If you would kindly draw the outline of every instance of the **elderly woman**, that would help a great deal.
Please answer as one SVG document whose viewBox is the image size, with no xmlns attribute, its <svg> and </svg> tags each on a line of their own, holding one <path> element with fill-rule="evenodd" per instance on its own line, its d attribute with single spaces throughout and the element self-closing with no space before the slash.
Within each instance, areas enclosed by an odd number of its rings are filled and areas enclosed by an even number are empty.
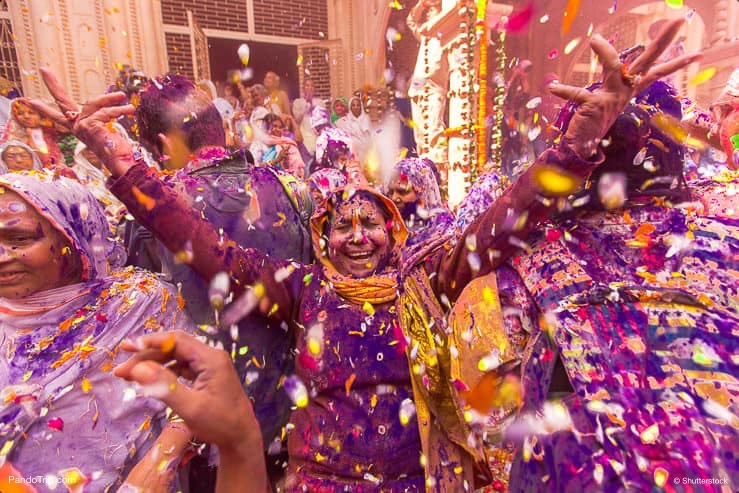
<svg viewBox="0 0 739 493">
<path fill-rule="evenodd" d="M 44 168 L 42 163 L 32 148 L 22 142 L 14 140 L 9 140 L 0 145 L 0 174 L 10 171 L 17 171 L 40 170 Z"/>
<path fill-rule="evenodd" d="M 441 197 L 439 186 L 439 173 L 433 162 L 425 158 L 408 158 L 400 161 L 395 165 L 392 177 L 386 188 L 386 195 L 396 204 L 410 233 L 406 247 L 419 251 L 430 247 L 434 244 L 442 244 L 457 233 L 455 226 L 455 218 L 446 206 Z"/>
<path fill-rule="evenodd" d="M 38 153 L 39 157 L 45 166 L 63 166 L 64 162 L 61 151 L 57 142 L 57 133 L 52 123 L 48 119 L 43 119 L 37 110 L 30 106 L 27 100 L 18 98 L 11 103 L 11 114 L 0 142 L 15 140 L 24 142 Z"/>
<path fill-rule="evenodd" d="M 0 362 L 2 460 L 8 477 L 48 477 L 47 483 L 33 485 L 40 491 L 50 491 L 63 481 L 68 485 L 84 485 L 92 491 L 105 491 L 118 486 L 151 445 L 164 422 L 164 406 L 152 399 L 136 399 L 129 388 L 111 375 L 111 370 L 122 358 L 115 349 L 122 340 L 165 328 L 190 329 L 189 319 L 178 309 L 177 293 L 153 275 L 121 267 L 124 259 L 122 249 L 110 237 L 110 230 L 97 200 L 76 182 L 37 171 L 32 175 L 16 174 L 0 176 L 0 329 L 5 353 Z M 178 455 L 169 449 L 156 460 L 177 462 Z M 180 443 L 186 443 L 190 433 L 172 431 L 184 434 Z M 3 474 L 0 484 L 8 479 Z"/>
<path fill-rule="evenodd" d="M 71 121 L 76 134 L 94 148 L 116 179 L 111 187 L 134 215 L 174 251 L 181 251 L 190 244 L 194 267 L 207 279 L 224 270 L 231 277 L 239 311 L 247 304 L 284 321 L 297 340 L 296 376 L 284 382 L 296 405 L 289 437 L 289 488 L 316 490 L 392 490 L 423 491 L 426 487 L 459 492 L 489 479 L 480 466 L 484 458 L 465 409 L 464 396 L 477 388 L 474 375 L 465 381 L 454 376 L 484 371 L 475 352 L 476 334 L 447 334 L 441 305 L 452 302 L 470 280 L 491 270 L 512 252 L 532 227 L 549 214 L 555 201 L 545 197 L 557 194 L 543 184 L 540 174 L 554 172 L 580 184 L 603 159 L 597 145 L 622 108 L 640 86 L 693 60 L 688 56 L 651 69 L 650 65 L 681 25 L 675 21 L 630 69 L 640 75 L 638 83 L 621 67 L 614 49 L 598 35 L 591 42 L 604 66 L 605 84 L 593 94 L 564 85 L 552 90 L 583 103 L 558 149 L 549 150 L 511 186 L 510 190 L 466 230 L 466 240 L 418 261 L 399 256 L 406 234 L 395 204 L 370 189 L 350 188 L 335 192 L 323 214 L 313 217 L 314 247 L 319 263 L 310 266 L 273 259 L 254 249 L 242 249 L 219 233 L 141 163 L 137 163 L 127 143 L 103 124 L 107 119 L 133 111 L 131 107 L 111 107 L 120 96 L 104 96 L 86 104 L 81 117 Z M 219 478 L 221 491 L 236 491 L 263 478 L 264 463 L 247 450 L 259 439 L 244 429 L 224 430 L 223 424 L 249 422 L 251 417 L 241 395 L 236 397 L 237 417 L 224 409 L 223 398 L 212 400 L 213 421 L 203 429 L 193 410 L 208 408 L 202 397 L 213 394 L 208 379 L 220 380 L 222 371 L 211 372 L 208 358 L 187 360 L 188 375 L 197 379 L 194 390 L 187 390 L 171 378 L 175 375 L 150 364 L 128 364 L 118 374 L 151 382 L 168 378 L 166 401 L 184 412 L 183 417 L 224 451 Z M 52 73 L 42 70 L 47 86 L 65 111 L 76 110 Z M 193 345 L 179 337 L 180 351 L 163 356 L 161 344 L 140 354 L 139 359 L 155 358 L 162 362 L 187 352 Z M 526 213 L 527 220 L 510 224 L 510 210 Z M 61 113 L 46 109 L 58 122 L 66 119 Z M 142 194 L 152 200 L 141 203 Z"/>
</svg>

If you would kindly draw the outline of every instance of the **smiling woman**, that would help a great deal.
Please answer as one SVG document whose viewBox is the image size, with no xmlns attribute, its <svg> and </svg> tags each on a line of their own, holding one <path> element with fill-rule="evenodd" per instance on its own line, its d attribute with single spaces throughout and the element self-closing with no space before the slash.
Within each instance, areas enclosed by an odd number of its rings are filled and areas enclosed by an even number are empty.
<svg viewBox="0 0 739 493">
<path fill-rule="evenodd" d="M 60 231 L 56 229 L 19 195 L 9 190 L 1 189 L 0 200 L 0 296 L 12 299 L 21 298 L 42 290 L 56 288 L 79 281 L 80 275 L 80 256 L 71 250 L 69 241 Z"/>
<path fill-rule="evenodd" d="M 0 176 L 0 351 L 0 440 L 4 445 L 0 459 L 7 464 L 0 475 L 0 491 L 8 477 L 54 477 L 86 485 L 94 492 L 119 487 L 126 475 L 152 444 L 153 439 L 164 424 L 164 406 L 155 401 L 126 398 L 128 387 L 109 373 L 119 359 L 114 350 L 122 340 L 173 325 L 189 330 L 190 322 L 178 308 L 177 293 L 153 275 L 130 269 L 122 270 L 122 251 L 111 235 L 105 216 L 96 199 L 78 183 L 38 170 L 31 175 L 19 173 Z M 47 491 L 52 482 L 35 485 L 37 491 Z M 176 461 L 176 452 L 167 458 Z"/>
</svg>

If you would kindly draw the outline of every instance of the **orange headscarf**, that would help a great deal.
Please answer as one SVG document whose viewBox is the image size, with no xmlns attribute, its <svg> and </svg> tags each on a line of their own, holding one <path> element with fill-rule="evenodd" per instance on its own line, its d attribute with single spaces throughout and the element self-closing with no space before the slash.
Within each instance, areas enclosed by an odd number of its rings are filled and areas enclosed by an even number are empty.
<svg viewBox="0 0 739 493">
<path fill-rule="evenodd" d="M 334 289 L 340 296 L 353 303 L 362 305 L 366 303 L 373 305 L 380 305 L 394 301 L 398 295 L 398 276 L 397 265 L 401 250 L 407 238 L 408 234 L 399 211 L 392 201 L 377 191 L 368 187 L 346 186 L 334 191 L 325 202 L 326 206 L 322 212 L 311 219 L 311 229 L 313 246 L 318 262 L 323 265 L 326 276 L 332 284 Z M 351 199 L 357 193 L 367 194 L 389 213 L 391 225 L 389 233 L 392 241 L 392 249 L 387 264 L 383 271 L 364 278 L 356 278 L 352 276 L 344 276 L 338 272 L 330 259 L 326 248 L 329 223 L 331 215 L 338 205 Z"/>
</svg>

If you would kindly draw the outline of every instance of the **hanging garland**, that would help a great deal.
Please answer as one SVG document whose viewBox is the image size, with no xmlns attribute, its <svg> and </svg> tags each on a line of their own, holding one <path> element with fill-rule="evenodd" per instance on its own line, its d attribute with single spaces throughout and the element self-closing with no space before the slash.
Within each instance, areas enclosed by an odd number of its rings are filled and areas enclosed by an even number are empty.
<svg viewBox="0 0 739 493">
<path fill-rule="evenodd" d="M 505 176 L 502 172 L 502 150 L 504 113 L 503 113 L 505 94 L 505 69 L 506 63 L 505 42 L 506 34 L 504 29 L 500 28 L 497 32 L 496 52 L 497 64 L 496 84 L 494 102 L 494 118 L 492 124 L 492 139 L 490 150 L 490 159 L 492 170 L 497 173 L 501 180 L 501 185 L 505 186 Z"/>
<path fill-rule="evenodd" d="M 486 163 L 486 125 L 485 127 L 487 112 L 487 72 L 488 52 L 487 54 L 488 42 L 487 29 L 485 23 L 487 0 L 477 0 L 477 13 L 475 25 L 475 34 L 479 49 L 479 58 L 477 78 L 479 86 L 478 93 L 478 108 L 477 121 L 475 127 L 475 131 L 477 147 L 476 148 L 477 158 L 475 163 L 471 166 L 470 175 L 470 183 L 475 183 L 479 171 L 483 169 Z"/>
</svg>

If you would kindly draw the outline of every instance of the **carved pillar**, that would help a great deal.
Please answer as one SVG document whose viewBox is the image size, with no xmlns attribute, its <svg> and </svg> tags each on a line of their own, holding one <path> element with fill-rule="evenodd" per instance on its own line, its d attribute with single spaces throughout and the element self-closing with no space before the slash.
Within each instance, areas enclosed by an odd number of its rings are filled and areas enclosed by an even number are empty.
<svg viewBox="0 0 739 493">
<path fill-rule="evenodd" d="M 75 100 L 83 101 L 102 92 L 115 79 L 118 65 L 132 65 L 150 74 L 158 74 L 166 71 L 167 66 L 159 0 L 106 0 L 102 2 L 91 2 L 87 0 L 20 0 L 9 3 L 11 18 L 18 41 L 16 45 L 26 94 L 31 97 L 49 98 L 40 80 L 38 71 L 39 67 L 47 67 L 55 71 Z"/>
</svg>

